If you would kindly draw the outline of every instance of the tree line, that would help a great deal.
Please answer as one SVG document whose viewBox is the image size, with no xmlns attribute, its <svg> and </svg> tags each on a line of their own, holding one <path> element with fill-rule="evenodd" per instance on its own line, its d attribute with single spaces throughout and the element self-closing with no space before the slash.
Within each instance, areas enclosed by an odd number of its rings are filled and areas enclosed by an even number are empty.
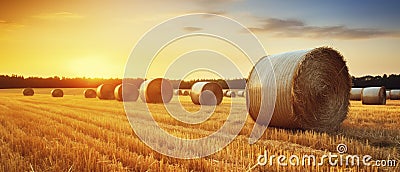
<svg viewBox="0 0 400 172">
<path fill-rule="evenodd" d="M 0 89 L 13 88 L 25 88 L 29 87 L 34 88 L 95 88 L 103 83 L 107 83 L 116 85 L 122 83 L 122 79 L 114 78 L 107 79 L 101 78 L 69 78 L 63 77 L 61 78 L 57 76 L 45 78 L 39 77 L 30 77 L 26 78 L 22 76 L 16 75 L 0 75 Z M 395 75 L 393 74 L 389 76 L 385 75 L 381 76 L 374 76 L 352 77 L 353 87 L 359 87 L 384 86 L 388 89 L 400 89 L 400 75 Z M 219 83 L 224 89 L 244 89 L 246 84 L 246 79 L 231 79 L 227 80 L 217 79 L 219 80 L 211 79 L 199 79 L 195 80 L 186 81 L 176 80 L 170 80 L 174 88 L 190 89 L 193 84 L 197 82 L 204 81 L 211 81 Z M 137 78 L 132 80 L 138 80 Z"/>
</svg>

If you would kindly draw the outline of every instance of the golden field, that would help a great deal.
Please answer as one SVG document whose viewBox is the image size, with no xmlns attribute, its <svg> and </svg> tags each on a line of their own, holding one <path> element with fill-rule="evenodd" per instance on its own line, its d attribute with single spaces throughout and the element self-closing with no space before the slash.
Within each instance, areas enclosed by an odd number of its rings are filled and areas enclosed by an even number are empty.
<svg viewBox="0 0 400 172">
<path fill-rule="evenodd" d="M 334 133 L 319 133 L 311 131 L 288 130 L 270 127 L 256 144 L 250 145 L 248 139 L 253 127 L 254 123 L 249 116 L 240 134 L 235 140 L 222 150 L 205 158 L 190 160 L 185 160 L 168 157 L 160 154 L 145 145 L 134 133 L 125 114 L 122 102 L 112 100 L 86 99 L 82 96 L 83 89 L 64 89 L 66 95 L 62 98 L 54 98 L 49 95 L 51 89 L 35 89 L 36 93 L 33 97 L 23 97 L 20 89 L 0 90 L 0 171 L 246 171 L 250 169 L 254 171 L 400 171 L 398 163 L 400 158 L 400 101 L 388 101 L 387 106 L 365 106 L 358 102 L 351 102 L 350 111 L 340 130 Z M 320 166 L 279 166 L 275 163 L 271 166 L 255 166 L 258 156 L 267 150 L 268 154 L 279 155 L 302 155 L 307 154 L 322 155 L 329 152 L 337 153 L 336 146 L 341 143 L 346 144 L 350 155 L 371 155 L 374 160 L 383 160 L 392 159 L 397 160 L 397 167 L 347 166 L 336 166 L 332 167 L 327 164 Z M 216 108 L 215 112 L 206 122 L 195 125 L 184 124 L 170 117 L 162 104 L 148 104 L 155 119 L 163 129 L 174 135 L 185 138 L 198 138 L 206 136 L 219 129 L 224 124 L 232 102 L 235 106 L 246 107 L 245 98 L 225 98 L 222 104 Z M 192 112 L 198 110 L 200 106 L 194 106 L 191 102 L 190 97 L 174 97 L 171 104 L 178 106 L 181 101 L 185 109 Z M 137 109 L 138 114 L 144 109 Z M 138 100 L 137 104 L 145 104 Z"/>
</svg>

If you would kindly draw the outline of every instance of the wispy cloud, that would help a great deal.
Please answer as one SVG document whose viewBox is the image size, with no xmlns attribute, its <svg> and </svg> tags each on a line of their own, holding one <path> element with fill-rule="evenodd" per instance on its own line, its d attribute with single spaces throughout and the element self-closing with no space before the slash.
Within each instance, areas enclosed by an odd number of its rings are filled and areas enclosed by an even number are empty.
<svg viewBox="0 0 400 172">
<path fill-rule="evenodd" d="M 363 39 L 383 37 L 398 37 L 400 36 L 399 32 L 382 30 L 373 28 L 350 28 L 344 25 L 332 26 L 314 26 L 308 25 L 304 22 L 300 20 L 294 19 L 286 19 L 270 18 L 265 19 L 261 19 L 260 22 L 262 23 L 260 27 L 250 27 L 249 29 L 254 32 L 261 32 L 273 34 L 274 36 L 281 37 L 291 37 L 316 38 L 323 38 L 346 39 Z"/>
<path fill-rule="evenodd" d="M 3 31 L 12 31 L 25 27 L 25 25 L 16 23 L 14 22 L 4 20 L 0 20 L 0 29 Z"/>
<path fill-rule="evenodd" d="M 49 13 L 41 14 L 33 16 L 35 18 L 41 19 L 44 20 L 49 20 L 66 19 L 79 19 L 83 18 L 83 16 L 76 14 L 68 12 L 59 12 L 55 13 Z"/>
<path fill-rule="evenodd" d="M 193 32 L 203 30 L 202 28 L 196 27 L 183 27 L 183 30 L 189 32 Z"/>
</svg>

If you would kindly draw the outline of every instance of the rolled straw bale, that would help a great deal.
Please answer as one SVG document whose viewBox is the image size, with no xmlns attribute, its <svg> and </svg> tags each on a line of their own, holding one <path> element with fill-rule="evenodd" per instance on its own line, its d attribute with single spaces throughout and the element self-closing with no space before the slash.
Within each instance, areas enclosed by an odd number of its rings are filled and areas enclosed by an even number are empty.
<svg viewBox="0 0 400 172">
<path fill-rule="evenodd" d="M 192 87 L 190 92 L 190 96 L 193 103 L 197 105 L 218 105 L 222 102 L 223 98 L 223 95 L 222 88 L 218 83 L 212 82 L 196 82 Z"/>
<path fill-rule="evenodd" d="M 223 93 L 224 96 L 226 96 L 226 95 L 229 90 L 224 90 Z"/>
<path fill-rule="evenodd" d="M 52 97 L 63 97 L 64 94 L 62 90 L 60 89 L 53 89 L 51 92 Z"/>
<path fill-rule="evenodd" d="M 363 88 L 351 88 L 350 95 L 350 100 L 361 101 L 362 93 Z"/>
<path fill-rule="evenodd" d="M 115 87 L 114 94 L 116 100 L 121 101 L 137 101 L 137 100 L 139 96 L 139 85 L 131 83 L 123 83 L 125 84 L 121 84 Z"/>
<path fill-rule="evenodd" d="M 364 88 L 362 92 L 362 104 L 367 105 L 385 105 L 386 103 L 386 91 L 385 87 L 381 86 L 383 87 L 372 87 Z"/>
<path fill-rule="evenodd" d="M 225 95 L 227 97 L 232 97 L 230 98 L 236 97 L 236 93 L 233 91 L 227 91 Z"/>
<path fill-rule="evenodd" d="M 186 90 L 185 89 L 182 93 L 183 96 L 189 96 L 190 95 L 190 91 Z"/>
<path fill-rule="evenodd" d="M 173 89 L 172 84 L 168 80 L 161 78 L 155 78 L 157 79 L 148 80 L 144 82 L 141 84 L 139 93 L 142 100 L 143 101 L 147 103 L 168 103 L 172 99 L 173 93 Z"/>
<path fill-rule="evenodd" d="M 390 99 L 390 91 L 386 91 L 386 99 Z"/>
<path fill-rule="evenodd" d="M 177 89 L 175 90 L 174 91 L 174 95 L 182 95 L 182 93 L 183 95 L 182 90 Z"/>
<path fill-rule="evenodd" d="M 115 86 L 112 84 L 101 84 L 101 85 L 97 87 L 97 97 L 102 100 L 113 100 L 115 99 L 114 92 Z"/>
<path fill-rule="evenodd" d="M 393 100 L 400 100 L 400 90 L 391 90 L 390 93 L 390 99 Z"/>
<path fill-rule="evenodd" d="M 31 88 L 27 88 L 23 89 L 23 95 L 26 96 L 33 96 L 34 94 L 34 90 Z"/>
<path fill-rule="evenodd" d="M 238 91 L 237 95 L 240 97 L 245 97 L 245 91 L 241 90 L 242 91 Z"/>
<path fill-rule="evenodd" d="M 297 51 L 268 56 L 259 60 L 248 77 L 248 82 L 246 86 L 247 91 L 246 99 L 250 116 L 256 121 L 259 115 L 266 115 L 266 109 L 260 109 L 261 103 L 265 104 L 269 95 L 268 93 L 275 92 L 275 87 L 270 87 L 272 82 L 276 82 L 276 97 L 275 108 L 269 126 L 286 128 L 309 129 L 317 131 L 332 131 L 337 129 L 347 116 L 349 104 L 349 100 L 351 85 L 351 80 L 346 63 L 342 55 L 335 50 L 325 47 Z M 257 121 L 263 126 L 269 123 L 261 121 Z M 272 64 L 272 69 L 265 68 L 268 64 Z"/>
<path fill-rule="evenodd" d="M 84 92 L 84 97 L 87 98 L 96 98 L 97 94 L 95 90 L 93 89 L 86 89 Z"/>
</svg>

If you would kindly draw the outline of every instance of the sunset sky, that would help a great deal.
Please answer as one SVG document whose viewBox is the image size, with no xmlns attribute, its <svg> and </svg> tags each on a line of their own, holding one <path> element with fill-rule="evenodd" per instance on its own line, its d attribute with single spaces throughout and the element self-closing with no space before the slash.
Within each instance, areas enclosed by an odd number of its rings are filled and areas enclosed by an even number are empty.
<svg viewBox="0 0 400 172">
<path fill-rule="evenodd" d="M 122 1 L 99 1 L 95 0 L 79 1 L 64 1 L 44 0 L 28 1 L 0 1 L 0 75 L 15 75 L 49 77 L 53 76 L 122 78 L 127 60 L 133 48 L 139 40 L 149 29 L 170 18 L 191 13 L 213 13 L 229 17 L 241 23 L 253 31 L 263 45 L 267 54 L 274 54 L 289 51 L 324 46 L 330 46 L 340 51 L 347 60 L 351 75 L 358 76 L 368 75 L 399 74 L 400 55 L 400 2 L 392 0 L 386 1 L 370 0 L 350 1 L 346 0 L 328 1 L 311 0 L 307 1 L 221 0 L 205 0 L 189 1 L 181 0 L 147 1 L 130 0 Z M 210 61 L 206 57 L 213 57 L 212 52 L 190 53 L 193 57 L 190 62 L 197 64 L 205 64 Z M 178 56 L 173 44 L 162 56 Z M 194 46 L 189 38 L 174 46 Z M 230 73 L 229 69 L 225 69 L 227 78 L 242 77 L 236 73 Z M 228 47 L 215 43 L 222 51 L 236 52 Z M 206 46 L 210 40 L 202 39 L 205 44 L 198 44 L 199 48 L 211 48 Z M 171 62 L 160 57 L 160 64 L 167 64 Z M 160 77 L 160 73 L 155 72 L 148 77 Z M 199 75 L 195 77 L 215 77 L 211 75 Z M 185 75 L 184 73 L 177 73 L 175 77 Z M 162 65 L 156 65 L 155 70 Z M 224 59 L 216 62 L 223 63 Z"/>
</svg>

